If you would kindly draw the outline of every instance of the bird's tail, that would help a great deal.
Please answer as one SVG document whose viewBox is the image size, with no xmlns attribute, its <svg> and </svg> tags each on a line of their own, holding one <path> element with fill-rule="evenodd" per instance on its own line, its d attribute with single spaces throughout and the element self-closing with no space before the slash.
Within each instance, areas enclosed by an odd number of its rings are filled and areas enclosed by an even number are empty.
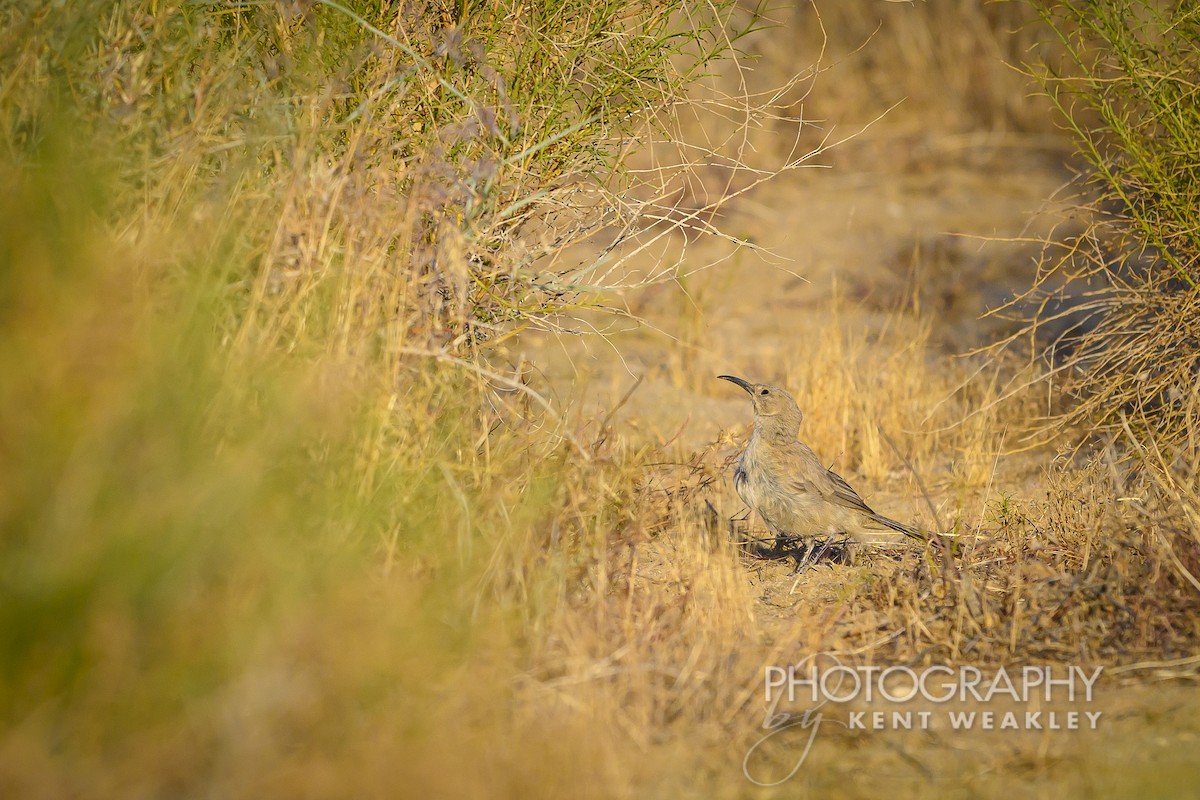
<svg viewBox="0 0 1200 800">
<path fill-rule="evenodd" d="M 871 544 L 894 544 L 898 542 L 897 534 L 909 539 L 923 543 L 929 540 L 932 534 L 924 532 L 887 517 L 875 513 L 870 516 L 873 521 L 890 530 L 867 533 L 854 537 L 862 543 Z"/>
<path fill-rule="evenodd" d="M 915 529 L 911 527 L 892 519 L 876 514 L 875 519 L 880 523 L 891 529 L 908 537 L 922 542 L 926 541 L 927 537 Z"/>
</svg>

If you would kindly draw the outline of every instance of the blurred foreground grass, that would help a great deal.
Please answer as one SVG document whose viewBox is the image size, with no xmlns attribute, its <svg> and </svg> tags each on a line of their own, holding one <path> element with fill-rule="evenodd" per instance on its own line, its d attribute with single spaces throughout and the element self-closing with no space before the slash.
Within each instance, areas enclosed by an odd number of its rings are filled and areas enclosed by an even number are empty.
<svg viewBox="0 0 1200 800">
<path fill-rule="evenodd" d="M 307 352 L 231 352 L 228 342 L 234 327 L 227 266 L 203 256 L 215 245 L 202 230 L 184 234 L 193 252 L 153 253 L 121 241 L 98 224 L 111 183 L 77 149 L 48 146 L 36 167 L 7 171 L 3 219 L 3 320 L 0 338 L 3 556 L 0 611 L 1 782 L 8 797 L 150 796 L 226 785 L 278 794 L 360 793 L 376 783 L 372 768 L 397 779 L 408 770 L 437 769 L 417 756 L 430 737 L 463 735 L 471 717 L 494 708 L 472 694 L 498 692 L 513 655 L 506 627 L 514 611 L 497 609 L 479 579 L 499 530 L 553 510 L 560 476 L 530 461 L 531 441 L 499 436 L 487 465 L 475 458 L 480 430 L 475 385 L 454 369 L 415 369 L 400 388 L 374 373 L 371 359 Z M 327 773 L 351 748 L 362 771 L 340 768 L 335 787 Z M 432 713 L 440 703 L 465 703 L 471 714 Z M 396 762 L 397 748 L 413 758 Z"/>
<path fill-rule="evenodd" d="M 0 793 L 6 796 L 363 796 L 492 794 L 498 774 L 512 795 L 553 794 L 557 770 L 526 757 L 531 750 L 586 761 L 584 740 L 554 743 L 516 719 L 507 703 L 523 631 L 556 600 L 545 588 L 572 565 L 532 540 L 553 530 L 564 539 L 612 527 L 632 477 L 586 497 L 571 489 L 613 470 L 567 454 L 570 445 L 526 392 L 499 393 L 467 357 L 499 318 L 532 316 L 555 302 L 498 250 L 503 239 L 519 250 L 515 225 L 540 223 L 512 207 L 514 196 L 546 197 L 568 172 L 607 163 L 625 107 L 670 84 L 651 60 L 628 86 L 618 76 L 592 92 L 538 71 L 563 66 L 556 40 L 581 47 L 574 67 L 582 77 L 614 41 L 636 60 L 648 41 L 665 58 L 658 21 L 626 36 L 629 7 L 532 9 L 542 38 L 486 42 L 509 84 L 532 81 L 504 120 L 505 84 L 477 39 L 446 42 L 431 36 L 503 23 L 503 10 L 454 25 L 430 8 L 381 7 L 365 13 L 393 34 L 372 34 L 365 20 L 337 6 L 171 7 L 96 4 L 69 20 L 47 6 L 6 10 L 0 261 Z M 604 101 L 579 117 L 574 103 Z M 445 80 L 455 70 L 467 70 L 467 84 Z M 442 360 L 406 354 L 440 348 Z"/>
</svg>

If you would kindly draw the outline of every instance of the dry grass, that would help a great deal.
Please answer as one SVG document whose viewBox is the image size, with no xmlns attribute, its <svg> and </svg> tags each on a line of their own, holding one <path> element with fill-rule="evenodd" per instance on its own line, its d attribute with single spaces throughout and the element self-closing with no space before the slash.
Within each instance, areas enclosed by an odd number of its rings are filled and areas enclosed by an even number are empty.
<svg viewBox="0 0 1200 800">
<path fill-rule="evenodd" d="M 609 786 L 613 795 L 662 790 L 661 776 L 704 767 L 720 795 L 738 796 L 742 756 L 763 736 L 762 676 L 766 667 L 796 663 L 814 653 L 834 654 L 843 664 L 928 666 L 965 664 L 988 668 L 1051 664 L 1131 666 L 1124 676 L 1154 675 L 1159 679 L 1194 676 L 1199 595 L 1193 582 L 1200 554 L 1189 508 L 1178 483 L 1154 487 L 1151 471 L 1135 476 L 1118 468 L 1109 450 L 1040 467 L 1039 461 L 1006 456 L 1001 438 L 1037 424 L 1033 415 L 1000 403 L 989 417 L 910 439 L 908 453 L 932 484 L 939 511 L 960 533 L 954 543 L 903 553 L 858 553 L 854 563 L 793 575 L 790 562 L 764 561 L 739 547 L 725 517 L 741 509 L 728 484 L 729 459 L 745 429 L 699 453 L 675 444 L 646 474 L 637 515 L 616 534 L 597 532 L 583 570 L 568 583 L 522 678 L 523 697 L 538 718 L 580 718 L 618 769 Z M 913 422 L 914 409 L 885 408 L 882 398 L 909 397 L 926 405 L 945 392 L 950 375 L 901 352 L 883 358 L 879 342 L 867 346 L 827 334 L 806 351 L 812 373 L 792 372 L 789 385 L 804 386 L 807 397 L 833 397 L 854 388 L 857 408 L 898 425 Z M 1051 775 L 1057 784 L 1087 794 L 1058 762 L 1075 758 L 1062 744 L 1004 742 L 1013 761 L 966 737 L 953 741 L 898 742 L 903 759 L 890 767 L 915 796 L 937 785 L 960 786 L 947 776 L 965 758 L 1010 787 Z M 822 452 L 841 445 L 861 459 L 838 468 L 869 486 L 893 486 L 890 498 L 919 496 L 895 453 L 872 454 L 872 438 L 817 413 L 808 415 L 802 435 Z M 822 744 L 789 788 L 827 786 L 854 796 L 872 796 L 872 776 L 849 773 L 839 764 L 853 752 L 873 764 L 886 761 L 874 736 L 869 746 L 852 735 L 822 732 Z M 952 397 L 938 413 L 946 419 L 1002 397 L 999 381 Z M 784 775 L 805 744 L 795 738 L 763 751 L 766 774 Z M 649 776 L 635 771 L 650 752 L 658 765 Z M 878 358 L 904 369 L 877 370 Z"/>
<path fill-rule="evenodd" d="M 710 139 L 622 162 L 636 136 L 687 131 L 694 119 L 637 114 L 682 99 L 685 76 L 651 69 L 731 45 L 767 48 L 768 38 L 723 38 L 761 21 L 754 11 L 683 4 L 647 24 L 626 4 L 563 6 L 558 17 L 528 6 L 512 28 L 504 10 L 432 3 L 348 10 L 332 3 L 205 9 L 125 3 L 53 25 L 53 8 L 5 11 L 0 238 L 0 529 L 0 794 L 15 796 L 747 796 L 740 761 L 762 726 L 762 668 L 824 649 L 860 663 L 1123 663 L 1188 656 L 1195 651 L 1200 500 L 1194 447 L 1166 455 L 1141 434 L 1129 446 L 1154 468 L 1132 473 L 1100 451 L 1046 470 L 1045 497 L 1028 490 L 1028 464 L 1005 457 L 1006 443 L 1031 429 L 1033 393 L 1004 404 L 997 366 L 951 359 L 930 345 L 930 318 L 900 312 L 882 319 L 841 300 L 785 354 L 763 351 L 745 367 L 800 389 L 809 441 L 841 470 L 918 513 L 912 463 L 958 545 L 900 554 L 869 553 L 798 582 L 785 565 L 748 558 L 707 511 L 734 506 L 723 476 L 741 427 L 700 449 L 628 424 L 615 407 L 564 406 L 529 365 L 506 363 L 502 350 L 519 327 L 563 325 L 562 311 L 595 301 L 600 284 L 657 285 L 693 270 L 687 245 L 748 187 L 798 160 L 791 129 L 782 160 L 757 147 L 804 84 L 791 70 L 765 95 L 737 78 L 708 113 L 736 118 Z M 874 777 L 846 773 L 868 747 L 843 734 L 826 739 L 802 786 L 825 793 L 875 793 Z M 1013 786 L 1054 771 L 1057 752 L 1037 743 L 971 762 Z M 950 77 L 952 55 L 1000 38 L 1007 21 L 957 5 L 967 42 L 952 38 L 928 75 Z M 708 362 L 699 321 L 663 369 L 716 403 L 718 389 L 694 383 Z M 946 96 L 974 125 L 1017 125 L 996 96 L 970 97 L 961 81 Z M 954 748 L 932 748 L 936 777 L 903 784 L 913 794 L 958 786 Z M 823 13 L 831 50 L 861 37 L 840 11 Z M 910 35 L 935 33 L 933 5 L 901 20 Z M 574 262 L 577 240 L 604 228 L 598 259 Z M 674 248 L 680 272 L 625 256 Z M 690 20 L 678 49 L 660 45 L 679 20 Z M 703 161 L 724 179 L 713 192 Z M 103 147 L 79 147 L 80 129 Z"/>
<path fill-rule="evenodd" d="M 1014 344 L 1034 353 L 1047 365 L 1059 399 L 1047 423 L 1101 430 L 1127 448 L 1126 431 L 1155 439 L 1164 450 L 1175 451 L 1191 435 L 1197 411 L 1195 385 L 1197 225 L 1196 211 L 1200 188 L 1195 162 L 1197 120 L 1194 83 L 1187 75 L 1196 58 L 1197 15 L 1153 1 L 1079 6 L 1071 2 L 1037 6 L 1062 48 L 1057 58 L 1030 67 L 1074 138 L 1082 164 L 1070 187 L 1074 208 L 1047 244 L 1034 280 L 1020 299 L 1030 323 L 1003 345 Z"/>
<path fill-rule="evenodd" d="M 754 150 L 765 151 L 819 149 L 822 143 L 844 142 L 826 154 L 825 161 L 848 168 L 904 164 L 916 170 L 963 160 L 974 161 L 1021 140 L 1030 148 L 1057 147 L 1049 103 L 1029 90 L 1028 80 L 1018 67 L 1036 57 L 1047 57 L 1057 50 L 1034 9 L 1018 2 L 968 3 L 955 0 L 930 0 L 918 3 L 900 2 L 800 3 L 771 5 L 762 12 L 765 24 L 776 26 L 775 34 L 747 38 L 744 50 L 755 59 L 750 70 L 720 73 L 710 81 L 719 89 L 766 92 L 779 86 L 780 75 L 796 78 L 774 101 L 775 110 L 753 139 Z M 718 123 L 690 131 L 692 141 L 719 141 Z"/>
</svg>

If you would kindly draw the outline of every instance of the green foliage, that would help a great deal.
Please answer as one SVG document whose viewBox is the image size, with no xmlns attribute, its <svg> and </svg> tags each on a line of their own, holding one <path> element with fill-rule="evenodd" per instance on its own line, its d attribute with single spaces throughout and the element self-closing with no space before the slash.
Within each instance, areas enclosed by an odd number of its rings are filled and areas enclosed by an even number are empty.
<svg viewBox="0 0 1200 800">
<path fill-rule="evenodd" d="M 1190 287 L 1195 287 L 1200 267 L 1200 90 L 1196 78 L 1200 63 L 1200 11 L 1185 4 L 1162 3 L 1155 0 L 1114 0 L 1100 3 L 1058 3 L 1042 9 L 1046 19 L 1058 33 L 1073 64 L 1072 77 L 1055 79 L 1048 75 L 1047 85 L 1108 195 L 1120 203 L 1118 214 L 1132 222 L 1134 235 Z"/>
<path fill-rule="evenodd" d="M 1055 272 L 1090 280 L 1089 300 L 1075 312 L 1089 315 L 1090 321 L 1074 339 L 1068 363 L 1079 402 L 1067 417 L 1113 428 L 1129 425 L 1149 429 L 1167 445 L 1178 443 L 1194 425 L 1200 411 L 1196 384 L 1199 333 L 1195 291 L 1200 274 L 1200 89 L 1200 12 L 1190 5 L 1153 0 L 1108 0 L 1036 4 L 1062 43 L 1063 61 L 1045 65 L 1036 72 L 1091 168 L 1090 181 L 1098 195 L 1087 204 L 1088 231 L 1068 241 L 1066 255 L 1050 265 Z"/>
</svg>

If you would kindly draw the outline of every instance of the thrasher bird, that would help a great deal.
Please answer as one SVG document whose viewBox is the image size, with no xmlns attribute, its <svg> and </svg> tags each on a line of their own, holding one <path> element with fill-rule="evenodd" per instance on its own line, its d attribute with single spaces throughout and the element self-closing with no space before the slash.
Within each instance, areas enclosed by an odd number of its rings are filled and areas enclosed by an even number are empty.
<svg viewBox="0 0 1200 800">
<path fill-rule="evenodd" d="M 841 476 L 823 466 L 811 448 L 797 439 L 803 415 L 793 397 L 780 387 L 767 384 L 753 384 L 732 375 L 717 376 L 738 385 L 752 397 L 755 430 L 737 462 L 734 475 L 735 489 L 745 504 L 762 518 L 775 538 L 776 549 L 803 539 L 808 546 L 798 566 L 805 564 L 818 538 L 844 536 L 854 542 L 866 544 L 890 544 L 909 538 L 924 542 L 924 537 L 911 527 L 875 512 Z"/>
</svg>

